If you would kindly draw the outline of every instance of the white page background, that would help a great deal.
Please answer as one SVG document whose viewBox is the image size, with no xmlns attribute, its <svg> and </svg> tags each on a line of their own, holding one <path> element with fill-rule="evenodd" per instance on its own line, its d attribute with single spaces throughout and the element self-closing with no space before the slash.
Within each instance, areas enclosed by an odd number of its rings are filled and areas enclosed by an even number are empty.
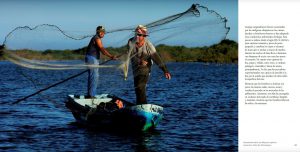
<svg viewBox="0 0 300 152">
<path fill-rule="evenodd" d="M 239 80 L 239 151 L 276 151 L 281 152 L 296 151 L 300 152 L 300 72 L 300 1 L 294 0 L 239 0 Z M 286 26 L 285 30 L 289 33 L 288 37 L 290 41 L 285 46 L 287 56 L 285 60 L 288 77 L 284 82 L 285 83 L 284 87 L 287 92 L 289 92 L 289 102 L 275 102 L 265 105 L 245 105 L 244 90 L 245 84 L 244 75 L 244 53 L 245 43 L 244 45 L 245 36 L 244 31 L 246 26 L 261 26 Z M 270 146 L 245 146 L 244 142 L 276 142 Z"/>
</svg>

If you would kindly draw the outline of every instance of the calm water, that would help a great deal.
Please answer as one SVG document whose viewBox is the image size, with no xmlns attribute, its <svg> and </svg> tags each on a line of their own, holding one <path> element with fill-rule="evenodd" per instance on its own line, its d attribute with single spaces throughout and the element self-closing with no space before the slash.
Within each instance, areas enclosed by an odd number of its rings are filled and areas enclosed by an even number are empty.
<svg viewBox="0 0 300 152">
<path fill-rule="evenodd" d="M 139 133 L 131 133 L 121 132 L 114 130 L 103 130 L 87 128 L 76 125 L 73 117 L 69 110 L 65 108 L 64 103 L 68 94 L 84 94 L 86 90 L 86 83 L 87 75 L 85 74 L 46 91 L 40 95 L 34 96 L 16 105 L 11 105 L 16 99 L 21 98 L 53 83 L 80 72 L 80 70 L 54 71 L 35 70 L 20 68 L 9 62 L 0 62 L 0 151 L 171 151 L 237 151 L 238 121 L 237 85 L 238 77 L 237 65 L 231 64 L 178 63 L 168 63 L 168 67 L 173 77 L 170 81 L 166 80 L 162 75 L 161 70 L 154 66 L 150 81 L 148 85 L 148 99 L 150 103 L 161 105 L 164 107 L 164 118 L 157 128 L 153 132 Z M 100 69 L 101 76 L 98 93 L 111 93 L 131 101 L 135 101 L 135 96 L 133 88 L 132 76 L 125 82 L 119 69 Z"/>
</svg>

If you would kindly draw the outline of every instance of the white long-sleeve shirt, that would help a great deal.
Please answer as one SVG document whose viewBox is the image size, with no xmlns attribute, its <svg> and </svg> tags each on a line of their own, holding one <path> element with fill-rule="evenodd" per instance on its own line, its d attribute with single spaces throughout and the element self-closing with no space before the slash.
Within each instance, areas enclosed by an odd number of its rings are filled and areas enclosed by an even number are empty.
<svg viewBox="0 0 300 152">
<path fill-rule="evenodd" d="M 162 69 L 164 73 L 168 72 L 168 71 L 164 63 L 161 59 L 161 57 L 160 57 L 152 43 L 146 38 L 145 37 L 145 41 L 144 45 L 138 48 L 137 46 L 136 48 L 136 40 L 133 36 L 133 38 L 129 39 L 128 44 L 128 50 L 131 58 L 131 62 L 134 76 L 141 75 L 148 75 L 151 71 L 152 61 L 160 67 L 160 69 Z M 141 65 L 141 60 L 147 61 L 149 63 L 145 66 Z"/>
</svg>

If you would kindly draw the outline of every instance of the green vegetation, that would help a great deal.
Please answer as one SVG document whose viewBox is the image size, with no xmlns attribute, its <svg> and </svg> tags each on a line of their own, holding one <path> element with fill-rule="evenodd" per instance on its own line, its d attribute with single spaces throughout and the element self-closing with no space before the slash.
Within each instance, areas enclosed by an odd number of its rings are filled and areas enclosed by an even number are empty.
<svg viewBox="0 0 300 152">
<path fill-rule="evenodd" d="M 182 46 L 178 46 L 172 47 L 164 45 L 160 45 L 156 47 L 157 49 L 163 57 L 165 59 L 169 61 L 186 62 L 186 61 L 195 62 L 206 62 L 227 63 L 237 63 L 238 61 L 238 45 L 236 42 L 229 40 L 224 40 L 217 44 L 207 47 L 201 47 L 189 48 Z"/>
<path fill-rule="evenodd" d="M 162 57 L 164 61 L 187 62 L 204 62 L 227 63 L 238 63 L 238 45 L 235 41 L 229 40 L 224 40 L 217 44 L 207 47 L 208 46 L 202 47 L 196 47 L 190 48 L 183 46 L 173 46 L 161 45 L 155 46 L 157 50 Z M 15 52 L 21 56 L 29 59 L 44 60 L 73 60 L 84 59 L 84 55 L 88 47 L 86 47 L 75 50 L 66 50 L 62 51 L 52 50 L 47 50 L 43 52 L 28 50 L 19 50 Z M 124 47 L 116 48 L 108 47 L 107 49 L 113 54 L 120 54 L 127 50 L 125 46 Z"/>
</svg>

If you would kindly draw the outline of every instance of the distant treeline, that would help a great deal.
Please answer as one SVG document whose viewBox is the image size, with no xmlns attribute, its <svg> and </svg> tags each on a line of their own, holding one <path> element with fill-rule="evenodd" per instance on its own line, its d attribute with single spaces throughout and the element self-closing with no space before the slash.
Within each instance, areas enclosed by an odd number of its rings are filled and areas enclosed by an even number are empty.
<svg viewBox="0 0 300 152">
<path fill-rule="evenodd" d="M 238 43 L 234 41 L 230 40 L 224 40 L 219 43 L 211 46 L 199 47 L 191 47 L 191 48 L 183 46 L 175 46 L 159 45 L 155 47 L 159 53 L 164 61 L 169 62 L 167 61 L 184 62 L 204 62 L 227 63 L 238 63 Z M 45 60 L 83 60 L 87 47 L 74 50 L 47 50 L 42 52 L 40 51 L 24 50 L 20 50 L 16 51 L 17 54 L 28 59 Z M 127 49 L 124 45 L 123 47 L 115 48 L 111 47 L 105 48 L 113 54 L 120 54 L 126 51 Z"/>
</svg>

